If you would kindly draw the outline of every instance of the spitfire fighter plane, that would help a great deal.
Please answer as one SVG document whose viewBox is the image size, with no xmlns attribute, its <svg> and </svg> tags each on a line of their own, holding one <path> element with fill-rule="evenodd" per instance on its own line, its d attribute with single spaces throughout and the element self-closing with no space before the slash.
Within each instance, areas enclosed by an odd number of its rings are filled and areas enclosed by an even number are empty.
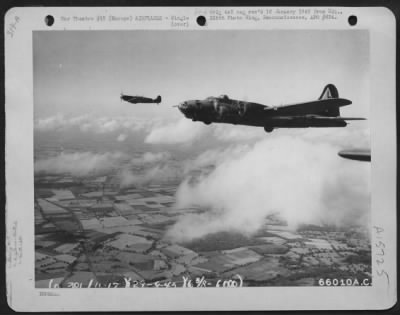
<svg viewBox="0 0 400 315">
<path fill-rule="evenodd" d="M 328 84 L 323 90 L 322 94 L 317 100 L 289 105 L 285 105 L 277 107 L 273 106 L 267 106 L 262 104 L 231 99 L 225 95 L 218 97 L 209 97 L 204 100 L 191 100 L 183 102 L 177 106 L 182 113 L 188 118 L 194 121 L 201 121 L 208 125 L 212 123 L 224 123 L 264 127 L 265 132 L 271 132 L 276 128 L 296 128 L 319 127 L 345 127 L 348 120 L 364 120 L 364 118 L 346 118 L 340 116 L 340 107 L 352 104 L 349 99 L 340 98 L 336 87 L 332 84 Z"/>
<path fill-rule="evenodd" d="M 155 103 L 159 104 L 161 101 L 161 95 L 157 96 L 157 98 L 153 99 L 145 97 L 139 96 L 133 96 L 125 95 L 121 93 L 120 99 L 134 104 L 141 103 Z"/>
</svg>

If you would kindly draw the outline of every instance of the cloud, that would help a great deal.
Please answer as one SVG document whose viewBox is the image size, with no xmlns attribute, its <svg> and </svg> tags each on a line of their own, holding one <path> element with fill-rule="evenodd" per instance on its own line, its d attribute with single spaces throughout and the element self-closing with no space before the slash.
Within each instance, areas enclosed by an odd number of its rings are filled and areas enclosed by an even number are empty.
<svg viewBox="0 0 400 315">
<path fill-rule="evenodd" d="M 231 145 L 226 148 L 222 149 L 210 149 L 202 153 L 195 158 L 194 159 L 186 160 L 184 164 L 184 169 L 186 174 L 192 170 L 201 169 L 205 167 L 218 165 L 225 161 L 229 159 L 235 159 L 241 155 L 245 152 L 249 150 L 250 146 L 251 145 L 243 144 L 241 145 Z"/>
<path fill-rule="evenodd" d="M 171 154 L 168 152 L 159 152 L 157 153 L 147 152 L 137 155 L 133 158 L 127 154 L 119 152 L 111 152 L 101 153 L 83 152 L 67 153 L 63 152 L 58 155 L 44 159 L 40 159 L 35 162 L 35 173 L 56 174 L 69 174 L 73 176 L 81 177 L 91 174 L 106 172 L 113 170 L 117 171 L 122 187 L 133 185 L 141 185 L 152 182 L 161 182 L 175 179 L 182 175 L 182 169 L 180 164 L 176 161 L 171 159 Z"/>
<path fill-rule="evenodd" d="M 117 141 L 119 142 L 123 142 L 127 139 L 127 135 L 125 134 L 121 134 L 117 137 Z"/>
<path fill-rule="evenodd" d="M 167 163 L 163 164 L 159 164 L 151 167 L 141 172 L 135 172 L 131 170 L 125 170 L 120 173 L 120 187 L 124 188 L 132 186 L 141 186 L 146 184 L 155 183 L 162 183 L 174 180 L 178 180 L 181 176 L 182 172 L 180 171 L 180 167 L 171 163 Z"/>
<path fill-rule="evenodd" d="M 293 228 L 301 223 L 331 224 L 342 224 L 357 220 L 363 220 L 369 211 L 369 163 L 359 163 L 342 159 L 337 156 L 338 147 L 330 144 L 310 141 L 295 137 L 279 136 L 281 137 L 271 137 L 238 151 L 237 155 L 220 154 L 226 158 L 217 162 L 216 168 L 206 175 L 202 175 L 197 181 L 186 179 L 180 186 L 177 193 L 177 207 L 183 208 L 197 205 L 209 210 L 202 214 L 189 214 L 181 217 L 169 231 L 166 236 L 177 241 L 185 241 L 218 231 L 235 230 L 250 235 L 259 229 L 267 215 L 278 212 Z"/>
<path fill-rule="evenodd" d="M 126 155 L 120 152 L 112 153 L 99 153 L 85 152 L 65 153 L 63 152 L 56 156 L 36 161 L 34 167 L 35 173 L 39 173 L 62 174 L 67 173 L 79 177 L 87 175 L 91 173 L 100 173 L 120 166 L 123 161 L 127 159 Z"/>
<path fill-rule="evenodd" d="M 209 133 L 209 127 L 199 122 L 195 123 L 185 118 L 181 118 L 178 122 L 170 123 L 155 127 L 148 134 L 145 139 L 145 143 L 156 144 L 189 144 L 205 135 Z"/>
<path fill-rule="evenodd" d="M 40 131 L 51 131 L 58 130 L 64 128 L 64 127 L 66 123 L 65 118 L 61 115 L 55 115 L 57 116 L 53 116 L 36 121 L 35 125 L 35 129 L 39 130 Z"/>
<path fill-rule="evenodd" d="M 180 166 L 176 161 L 171 160 L 171 154 L 168 152 L 160 152 L 156 153 L 150 152 L 146 152 L 132 158 L 126 168 L 119 173 L 120 186 L 124 188 L 132 186 L 142 186 L 151 183 L 160 183 L 176 179 L 181 175 Z"/>
<path fill-rule="evenodd" d="M 220 141 L 229 142 L 239 142 L 255 140 L 260 140 L 266 137 L 267 135 L 262 127 L 245 126 L 233 125 L 215 125 L 214 127 L 213 134 L 215 138 Z"/>
<path fill-rule="evenodd" d="M 171 154 L 168 152 L 159 152 L 157 153 L 147 152 L 131 159 L 131 164 L 136 165 L 150 164 L 155 163 L 164 162 L 171 158 Z"/>
<path fill-rule="evenodd" d="M 158 144 L 191 144 L 195 141 L 197 142 L 201 141 L 206 142 L 212 141 L 215 142 L 239 142 L 259 140 L 263 138 L 266 135 L 262 128 L 258 128 L 246 126 L 235 126 L 223 124 L 214 124 L 207 126 L 200 122 L 194 122 L 186 118 L 182 118 L 174 123 L 166 123 L 159 125 L 153 125 L 153 128 L 149 132 L 145 139 L 145 143 Z"/>
<path fill-rule="evenodd" d="M 90 115 L 85 115 L 67 118 L 62 115 L 56 115 L 50 117 L 38 119 L 35 122 L 35 130 L 44 132 L 47 131 L 53 131 L 73 129 L 77 129 L 83 132 L 89 132 L 97 134 L 113 133 L 118 131 L 122 133 L 133 132 L 144 130 L 150 130 L 155 125 L 159 124 L 158 119 L 150 120 L 139 119 L 130 117 L 97 117 Z"/>
<path fill-rule="evenodd" d="M 295 132 L 297 137 L 300 137 L 308 141 L 315 143 L 328 143 L 343 148 L 355 147 L 358 148 L 370 148 L 370 130 L 368 121 L 357 121 L 353 122 L 350 122 L 348 126 L 344 128 L 312 128 L 289 130 L 287 129 L 275 130 L 283 135 L 289 135 Z"/>
</svg>

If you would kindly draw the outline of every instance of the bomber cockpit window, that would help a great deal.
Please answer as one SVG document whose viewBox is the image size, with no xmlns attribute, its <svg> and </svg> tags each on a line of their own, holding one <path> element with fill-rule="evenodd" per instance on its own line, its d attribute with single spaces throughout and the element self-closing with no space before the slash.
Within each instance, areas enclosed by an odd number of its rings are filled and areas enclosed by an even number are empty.
<svg viewBox="0 0 400 315">
<path fill-rule="evenodd" d="M 221 99 L 227 100 L 230 98 L 226 95 L 222 95 L 218 97 Z"/>
</svg>

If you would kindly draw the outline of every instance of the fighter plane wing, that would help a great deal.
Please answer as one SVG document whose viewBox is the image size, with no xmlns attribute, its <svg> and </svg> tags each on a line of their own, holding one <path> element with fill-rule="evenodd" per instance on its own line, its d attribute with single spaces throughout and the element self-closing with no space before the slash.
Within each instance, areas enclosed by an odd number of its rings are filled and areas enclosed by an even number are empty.
<svg viewBox="0 0 400 315">
<path fill-rule="evenodd" d="M 350 100 L 339 98 L 332 98 L 328 99 L 325 99 L 308 102 L 280 106 L 278 107 L 267 107 L 263 110 L 269 112 L 274 112 L 278 115 L 299 115 L 316 114 L 320 114 L 332 112 L 338 112 L 339 107 L 349 105 L 352 103 Z"/>
</svg>

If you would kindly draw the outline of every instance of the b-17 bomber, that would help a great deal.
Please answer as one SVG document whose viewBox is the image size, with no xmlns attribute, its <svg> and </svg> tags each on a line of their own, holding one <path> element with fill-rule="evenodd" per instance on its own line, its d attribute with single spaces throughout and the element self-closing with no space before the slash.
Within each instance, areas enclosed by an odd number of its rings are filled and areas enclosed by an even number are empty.
<svg viewBox="0 0 400 315">
<path fill-rule="evenodd" d="M 146 97 L 140 96 L 135 96 L 125 95 L 121 93 L 120 99 L 127 102 L 134 104 L 143 103 L 154 103 L 159 104 L 161 101 L 161 96 L 159 95 L 154 99 Z"/>
<path fill-rule="evenodd" d="M 338 89 L 332 84 L 328 84 L 318 99 L 313 101 L 279 106 L 268 106 L 257 103 L 231 99 L 226 94 L 219 97 L 209 97 L 203 100 L 191 100 L 183 102 L 177 106 L 182 113 L 188 118 L 194 121 L 201 121 L 208 125 L 212 123 L 225 123 L 237 125 L 243 125 L 263 127 L 266 132 L 271 132 L 276 128 L 296 128 L 319 127 L 345 127 L 348 120 L 364 120 L 364 118 L 340 117 L 340 107 L 352 104 L 350 100 L 339 97 Z"/>
</svg>

